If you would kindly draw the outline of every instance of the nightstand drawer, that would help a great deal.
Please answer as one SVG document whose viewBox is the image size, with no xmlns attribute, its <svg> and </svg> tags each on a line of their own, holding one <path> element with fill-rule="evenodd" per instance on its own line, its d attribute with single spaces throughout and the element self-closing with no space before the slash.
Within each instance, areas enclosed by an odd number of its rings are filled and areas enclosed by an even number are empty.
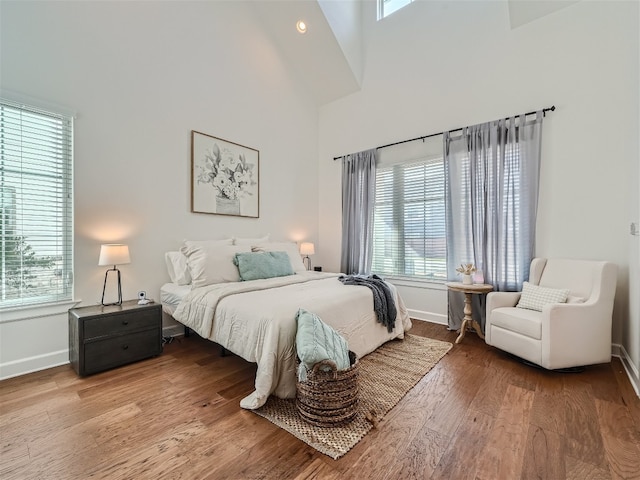
<svg viewBox="0 0 640 480">
<path fill-rule="evenodd" d="M 162 341 L 158 330 L 150 330 L 141 332 L 109 338 L 92 342 L 85 345 L 84 360 L 84 374 L 90 374 L 160 354 L 162 347 L 161 343 Z"/>
<path fill-rule="evenodd" d="M 137 300 L 131 300 L 118 305 L 95 305 L 69 309 L 69 362 L 78 375 L 87 375 L 153 356 L 160 355 L 162 351 L 162 312 L 160 304 L 139 305 Z"/>
<path fill-rule="evenodd" d="M 84 325 L 84 339 L 86 341 L 115 334 L 125 334 L 136 331 L 157 327 L 158 321 L 158 312 L 154 310 L 148 310 L 146 311 L 136 311 L 135 315 L 128 312 L 124 312 L 120 314 L 103 317 L 99 317 L 85 320 Z"/>
</svg>

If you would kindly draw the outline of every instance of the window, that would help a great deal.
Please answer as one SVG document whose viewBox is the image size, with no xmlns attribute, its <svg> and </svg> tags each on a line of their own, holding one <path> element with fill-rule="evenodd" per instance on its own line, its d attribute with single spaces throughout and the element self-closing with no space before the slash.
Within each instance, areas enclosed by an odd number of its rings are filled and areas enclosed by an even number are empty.
<svg viewBox="0 0 640 480">
<path fill-rule="evenodd" d="M 422 154 L 417 158 L 405 153 L 391 153 L 392 160 L 386 164 L 382 154 L 376 174 L 376 191 L 375 198 L 372 273 L 390 276 L 411 278 L 442 282 L 446 281 L 446 242 L 444 188 L 444 171 L 442 154 L 428 155 Z M 442 136 L 438 136 L 437 140 L 431 144 L 441 151 Z"/>
<path fill-rule="evenodd" d="M 378 15 L 377 19 L 380 20 L 388 16 L 407 5 L 411 3 L 414 0 L 378 0 Z"/>
<path fill-rule="evenodd" d="M 47 112 L 0 98 L 0 264 L 2 280 L 0 286 L 0 308 L 6 308 L 70 300 L 72 296 L 72 154 L 73 119 L 69 116 Z"/>
</svg>

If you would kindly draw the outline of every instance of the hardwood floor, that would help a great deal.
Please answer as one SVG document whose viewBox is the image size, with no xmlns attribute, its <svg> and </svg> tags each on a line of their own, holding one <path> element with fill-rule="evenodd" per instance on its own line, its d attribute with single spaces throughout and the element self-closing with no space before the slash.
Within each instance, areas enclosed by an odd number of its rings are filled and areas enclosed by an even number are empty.
<svg viewBox="0 0 640 480">
<path fill-rule="evenodd" d="M 194 336 L 166 344 L 162 356 L 80 379 L 68 365 L 0 382 L 0 477 L 4 479 L 238 479 L 251 478 L 296 479 L 400 479 L 411 478 L 436 479 L 640 479 L 640 404 L 618 359 L 574 375 L 549 372 L 523 365 L 504 353 L 487 346 L 473 333 L 449 352 L 352 451 L 335 462 L 264 419 L 239 407 L 239 400 L 252 391 L 256 367 L 233 355 L 221 358 L 219 346 Z M 411 333 L 454 342 L 456 335 L 443 326 L 416 321 Z"/>
</svg>

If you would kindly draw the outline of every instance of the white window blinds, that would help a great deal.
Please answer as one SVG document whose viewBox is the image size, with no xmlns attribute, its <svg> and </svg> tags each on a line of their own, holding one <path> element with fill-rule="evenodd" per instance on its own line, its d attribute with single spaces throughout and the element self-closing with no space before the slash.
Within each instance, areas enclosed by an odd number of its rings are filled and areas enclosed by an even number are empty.
<svg viewBox="0 0 640 480">
<path fill-rule="evenodd" d="M 425 147 L 421 146 L 424 150 L 417 156 L 404 149 L 391 154 L 392 160 L 385 160 L 382 154 L 376 177 L 376 197 L 374 213 L 374 227 L 372 272 L 382 275 L 440 281 L 446 281 L 446 245 L 444 191 L 444 171 L 441 153 L 434 155 L 427 152 Z M 441 150 L 441 137 L 431 141 L 437 150 Z"/>
<path fill-rule="evenodd" d="M 18 306 L 69 300 L 72 296 L 72 241 L 73 237 L 72 214 L 72 157 L 73 117 L 43 111 L 0 98 L 0 263 L 2 281 L 0 287 L 0 309 Z"/>
</svg>

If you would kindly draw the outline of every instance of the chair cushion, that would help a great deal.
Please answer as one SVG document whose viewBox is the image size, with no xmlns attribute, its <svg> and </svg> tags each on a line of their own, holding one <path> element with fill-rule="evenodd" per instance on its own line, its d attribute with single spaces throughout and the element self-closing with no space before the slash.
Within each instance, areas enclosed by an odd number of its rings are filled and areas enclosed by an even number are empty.
<svg viewBox="0 0 640 480">
<path fill-rule="evenodd" d="M 524 282 L 521 296 L 517 306 L 519 308 L 541 311 L 546 304 L 561 303 L 566 303 L 569 293 L 568 289 L 561 290 L 559 289 L 549 288 L 533 285 L 528 282 Z"/>
<path fill-rule="evenodd" d="M 492 310 L 490 319 L 491 325 L 493 325 L 537 340 L 541 340 L 542 328 L 542 314 L 536 311 L 513 307 L 503 307 Z"/>
</svg>

